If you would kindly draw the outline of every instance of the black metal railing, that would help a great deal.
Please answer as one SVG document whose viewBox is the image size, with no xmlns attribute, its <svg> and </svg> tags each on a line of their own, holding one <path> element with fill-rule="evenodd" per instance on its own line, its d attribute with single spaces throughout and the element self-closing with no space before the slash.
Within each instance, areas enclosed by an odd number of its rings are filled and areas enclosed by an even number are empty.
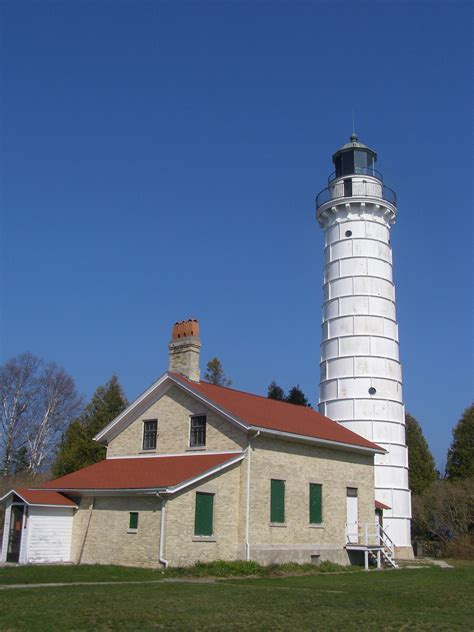
<svg viewBox="0 0 474 632">
<path fill-rule="evenodd" d="M 352 172 L 343 174 L 336 175 L 336 172 L 331 173 L 328 178 L 328 184 L 337 178 L 341 177 L 348 177 L 352 175 L 365 175 L 370 176 L 376 178 L 382 182 L 383 178 L 382 174 L 374 168 L 370 167 L 358 167 L 356 166 Z"/>
<path fill-rule="evenodd" d="M 336 201 L 342 198 L 350 197 L 357 198 L 377 198 L 382 199 L 395 206 L 397 201 L 396 194 L 392 189 L 382 183 L 378 184 L 362 182 L 353 183 L 349 189 L 345 187 L 342 181 L 341 182 L 323 189 L 316 197 L 316 210 L 324 204 L 330 201 Z"/>
</svg>

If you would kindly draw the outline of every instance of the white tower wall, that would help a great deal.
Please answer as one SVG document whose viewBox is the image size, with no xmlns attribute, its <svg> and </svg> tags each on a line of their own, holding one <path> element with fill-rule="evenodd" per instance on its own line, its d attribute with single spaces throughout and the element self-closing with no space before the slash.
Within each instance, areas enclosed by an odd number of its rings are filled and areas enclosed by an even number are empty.
<svg viewBox="0 0 474 632">
<path fill-rule="evenodd" d="M 397 547 L 411 551 L 410 527 L 411 505 L 408 484 L 408 462 L 405 438 L 405 415 L 402 392 L 402 376 L 399 354 L 398 330 L 392 269 L 392 253 L 390 243 L 390 228 L 396 218 L 396 206 L 385 200 L 381 180 L 368 176 L 352 178 L 352 195 L 344 197 L 344 176 L 333 181 L 328 189 L 328 200 L 319 207 L 317 217 L 325 232 L 324 298 L 321 349 L 320 412 L 386 449 L 386 455 L 375 455 L 375 498 L 392 508 L 384 511 L 384 524 Z"/>
</svg>

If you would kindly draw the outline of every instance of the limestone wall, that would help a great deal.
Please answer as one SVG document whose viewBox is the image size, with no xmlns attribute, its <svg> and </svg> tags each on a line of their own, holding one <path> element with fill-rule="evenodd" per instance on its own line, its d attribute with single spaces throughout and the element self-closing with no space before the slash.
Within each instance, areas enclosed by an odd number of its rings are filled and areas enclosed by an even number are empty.
<svg viewBox="0 0 474 632">
<path fill-rule="evenodd" d="M 91 499 L 87 498 L 82 499 L 79 509 L 74 519 L 72 547 L 73 560 L 77 560 L 80 553 L 81 543 L 89 521 L 81 562 L 85 564 L 116 564 L 134 566 L 146 566 L 151 567 L 160 566 L 158 562 L 160 525 L 161 516 L 160 507 L 160 500 L 156 497 L 96 497 L 89 523 Z M 129 533 L 129 512 L 139 512 L 138 528 L 136 533 Z"/>
<path fill-rule="evenodd" d="M 245 446 L 247 441 L 246 434 L 231 423 L 225 420 L 174 385 L 157 401 L 153 404 L 115 438 L 110 441 L 107 452 L 108 457 L 113 456 L 136 455 L 143 453 L 142 442 L 143 420 L 150 419 L 158 419 L 158 433 L 156 450 L 148 451 L 146 453 L 168 454 L 184 452 L 189 449 L 189 438 L 190 416 L 203 414 L 207 415 L 206 450 L 213 451 L 238 450 Z"/>
<path fill-rule="evenodd" d="M 239 527 L 239 512 L 242 505 L 241 490 L 241 479 L 243 471 L 243 466 L 241 461 L 224 472 L 209 479 L 203 484 L 198 484 L 175 496 L 167 503 L 166 514 L 165 556 L 173 566 L 182 566 L 191 565 L 198 561 L 208 562 L 214 560 L 236 560 L 238 546 L 243 537 Z M 214 493 L 214 533 L 212 537 L 194 537 L 195 502 L 197 491 Z"/>
<path fill-rule="evenodd" d="M 359 521 L 374 523 L 374 496 L 373 457 L 345 451 L 323 448 L 271 439 L 258 438 L 253 441 L 254 448 L 251 455 L 250 518 L 250 543 L 255 557 L 257 550 L 286 549 L 305 550 L 306 561 L 310 561 L 310 549 L 314 544 L 314 550 L 341 549 L 345 544 L 346 500 L 346 487 L 358 488 Z M 270 522 L 270 482 L 272 478 L 285 480 L 285 526 L 272 526 Z M 309 483 L 320 483 L 322 487 L 323 522 L 320 526 L 311 526 L 309 522 Z"/>
</svg>

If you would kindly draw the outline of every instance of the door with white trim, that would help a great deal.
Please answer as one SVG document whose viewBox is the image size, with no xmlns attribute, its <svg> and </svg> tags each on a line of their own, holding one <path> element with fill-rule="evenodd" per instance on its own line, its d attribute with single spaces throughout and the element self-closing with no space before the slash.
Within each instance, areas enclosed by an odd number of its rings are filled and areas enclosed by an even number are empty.
<svg viewBox="0 0 474 632">
<path fill-rule="evenodd" d="M 347 544 L 358 544 L 358 492 L 357 488 L 348 487 L 346 491 L 346 504 Z"/>
</svg>

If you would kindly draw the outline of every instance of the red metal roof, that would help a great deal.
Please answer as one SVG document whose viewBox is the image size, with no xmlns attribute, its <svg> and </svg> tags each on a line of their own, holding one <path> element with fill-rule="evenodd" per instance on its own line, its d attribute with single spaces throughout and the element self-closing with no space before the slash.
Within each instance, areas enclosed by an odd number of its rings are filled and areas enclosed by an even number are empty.
<svg viewBox="0 0 474 632">
<path fill-rule="evenodd" d="M 392 508 L 379 501 L 375 500 L 375 508 L 377 509 L 381 509 L 383 510 L 387 509 L 391 509 Z"/>
<path fill-rule="evenodd" d="M 192 390 L 202 395 L 232 416 L 236 417 L 246 424 L 276 431 L 290 433 L 382 451 L 379 446 L 353 432 L 336 422 L 307 407 L 288 403 L 204 382 L 193 382 L 176 373 L 172 373 L 172 377 L 183 383 Z"/>
<path fill-rule="evenodd" d="M 74 490 L 94 489 L 98 490 L 127 489 L 162 489 L 176 486 L 180 483 L 185 482 L 236 458 L 239 454 L 227 454 L 204 454 L 184 456 L 167 456 L 107 459 L 46 483 L 42 487 L 51 489 Z"/>
<path fill-rule="evenodd" d="M 75 507 L 78 505 L 61 494 L 54 491 L 38 490 L 34 490 L 22 488 L 17 488 L 11 491 L 18 495 L 29 505 L 54 505 L 68 507 Z"/>
</svg>

